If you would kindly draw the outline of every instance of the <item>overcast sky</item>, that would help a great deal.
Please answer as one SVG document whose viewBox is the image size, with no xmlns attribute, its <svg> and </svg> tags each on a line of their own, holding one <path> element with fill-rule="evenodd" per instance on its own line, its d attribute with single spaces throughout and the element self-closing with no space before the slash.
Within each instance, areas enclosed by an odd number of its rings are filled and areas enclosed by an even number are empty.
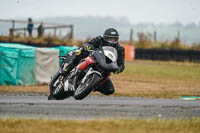
<svg viewBox="0 0 200 133">
<path fill-rule="evenodd" d="M 200 21 L 200 0 L 0 0 L 0 19 L 4 19 L 23 18 L 32 17 L 33 19 L 40 18 L 56 16 L 101 16 L 122 17 L 126 17 L 133 23 L 145 22 L 162 23 L 170 23 L 178 21 L 184 24 L 192 22 L 199 23 Z"/>
</svg>

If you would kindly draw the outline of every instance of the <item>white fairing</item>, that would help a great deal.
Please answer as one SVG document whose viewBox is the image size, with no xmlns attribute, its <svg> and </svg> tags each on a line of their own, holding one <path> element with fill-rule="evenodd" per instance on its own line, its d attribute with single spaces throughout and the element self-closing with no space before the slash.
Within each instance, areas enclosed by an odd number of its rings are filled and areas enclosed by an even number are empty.
<svg viewBox="0 0 200 133">
<path fill-rule="evenodd" d="M 109 58 L 112 62 L 116 62 L 118 57 L 117 50 L 115 48 L 108 46 L 104 46 L 103 49 L 105 56 Z"/>
</svg>

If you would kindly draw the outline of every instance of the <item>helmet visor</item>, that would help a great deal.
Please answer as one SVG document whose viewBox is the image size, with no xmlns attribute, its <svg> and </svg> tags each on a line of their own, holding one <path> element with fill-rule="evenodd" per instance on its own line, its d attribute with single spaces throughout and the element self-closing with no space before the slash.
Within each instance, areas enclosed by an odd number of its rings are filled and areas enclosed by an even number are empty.
<svg viewBox="0 0 200 133">
<path fill-rule="evenodd" d="M 105 39 L 107 42 L 115 44 L 118 43 L 118 37 L 106 37 Z"/>
</svg>

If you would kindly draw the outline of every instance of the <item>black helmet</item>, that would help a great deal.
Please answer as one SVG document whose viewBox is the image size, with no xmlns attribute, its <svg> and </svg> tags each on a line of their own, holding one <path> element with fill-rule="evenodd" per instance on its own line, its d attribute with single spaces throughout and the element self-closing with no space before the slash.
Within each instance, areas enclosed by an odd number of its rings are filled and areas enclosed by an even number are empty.
<svg viewBox="0 0 200 133">
<path fill-rule="evenodd" d="M 116 29 L 112 28 L 107 28 L 109 29 L 106 29 L 103 35 L 104 40 L 108 43 L 108 45 L 114 46 L 118 43 L 119 37 L 118 31 Z"/>
</svg>

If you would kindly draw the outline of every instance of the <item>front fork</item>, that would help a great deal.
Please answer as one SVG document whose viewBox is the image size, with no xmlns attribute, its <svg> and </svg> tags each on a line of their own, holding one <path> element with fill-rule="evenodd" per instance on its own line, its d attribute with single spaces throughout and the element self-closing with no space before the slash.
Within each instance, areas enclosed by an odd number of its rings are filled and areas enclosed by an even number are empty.
<svg viewBox="0 0 200 133">
<path fill-rule="evenodd" d="M 50 94 L 53 94 L 55 91 L 55 87 L 58 82 L 62 82 L 63 78 L 64 78 L 59 71 L 51 78 L 50 84 L 49 82 L 50 90 Z M 63 77 L 60 77 L 61 76 Z"/>
<path fill-rule="evenodd" d="M 90 74 L 94 73 L 98 74 L 102 79 L 102 74 L 100 72 L 93 70 L 93 68 L 91 66 L 82 80 L 81 83 L 84 83 L 87 78 Z"/>
</svg>

